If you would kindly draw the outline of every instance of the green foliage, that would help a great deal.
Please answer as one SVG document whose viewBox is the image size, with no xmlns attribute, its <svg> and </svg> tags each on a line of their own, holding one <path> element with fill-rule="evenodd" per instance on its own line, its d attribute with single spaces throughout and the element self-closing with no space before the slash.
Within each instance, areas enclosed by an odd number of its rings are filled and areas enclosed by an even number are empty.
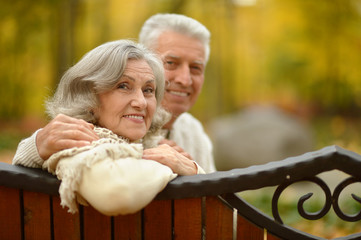
<svg viewBox="0 0 361 240">
<path fill-rule="evenodd" d="M 4 150 L 11 150 L 16 149 L 17 146 L 21 139 L 25 137 L 21 134 L 15 133 L 1 133 L 0 136 L 0 153 Z"/>
</svg>

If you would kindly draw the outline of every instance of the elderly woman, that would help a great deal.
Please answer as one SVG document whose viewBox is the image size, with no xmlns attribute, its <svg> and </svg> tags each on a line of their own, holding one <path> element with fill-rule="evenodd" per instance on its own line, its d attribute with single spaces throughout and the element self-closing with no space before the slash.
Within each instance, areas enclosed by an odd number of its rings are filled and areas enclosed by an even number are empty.
<svg viewBox="0 0 361 240">
<path fill-rule="evenodd" d="M 32 167 L 41 167 L 56 175 L 62 181 L 59 191 L 62 205 L 69 207 L 69 212 L 77 212 L 76 200 L 83 204 L 89 204 L 104 214 L 113 215 L 132 213 L 140 209 L 150 202 L 157 193 L 177 174 L 170 168 L 158 161 L 142 159 L 144 148 L 151 148 L 155 147 L 163 149 L 166 156 L 175 156 L 179 157 L 187 155 L 178 147 L 158 145 L 160 138 L 158 133 L 161 128 L 169 119 L 169 115 L 160 106 L 164 88 L 164 75 L 162 63 L 156 56 L 141 45 L 127 40 L 120 40 L 106 43 L 94 49 L 87 54 L 64 74 L 54 95 L 47 103 L 47 111 L 51 118 L 61 118 L 65 119 L 69 116 L 89 123 L 88 128 L 96 133 L 96 140 L 81 147 L 67 148 L 50 156 L 26 147 L 34 145 L 28 143 L 36 139 L 29 138 L 21 141 L 12 163 Z M 173 155 L 169 152 L 178 152 Z M 198 167 L 198 171 L 203 171 Z"/>
</svg>

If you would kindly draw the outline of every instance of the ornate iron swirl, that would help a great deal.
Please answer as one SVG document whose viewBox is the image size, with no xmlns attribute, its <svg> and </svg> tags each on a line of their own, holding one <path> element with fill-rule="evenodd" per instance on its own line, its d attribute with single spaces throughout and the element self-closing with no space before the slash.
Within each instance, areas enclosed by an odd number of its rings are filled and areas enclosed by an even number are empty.
<svg viewBox="0 0 361 240">
<path fill-rule="evenodd" d="M 345 221 L 354 222 L 361 220 L 361 210 L 356 214 L 352 215 L 348 215 L 346 214 L 340 209 L 339 204 L 339 197 L 341 193 L 347 186 L 360 181 L 354 177 L 349 177 L 339 184 L 335 189 L 333 195 L 333 203 L 332 201 L 333 208 L 338 217 Z M 356 194 L 351 194 L 351 195 L 354 199 L 361 204 L 361 198 L 355 195 Z"/>
<path fill-rule="evenodd" d="M 332 197 L 330 189 L 324 181 L 317 177 L 310 177 L 297 181 L 289 181 L 285 183 L 278 186 L 273 196 L 272 201 L 272 213 L 275 220 L 283 225 L 283 222 L 280 216 L 278 208 L 278 204 L 279 198 L 282 192 L 289 186 L 297 182 L 305 181 L 309 181 L 314 183 L 318 185 L 324 191 L 325 197 L 325 204 L 323 208 L 319 211 L 314 213 L 307 212 L 304 208 L 304 204 L 314 193 L 309 193 L 301 197 L 298 202 L 298 211 L 301 216 L 306 219 L 311 220 L 316 220 L 321 218 L 327 214 L 330 209 L 332 205 Z"/>
<path fill-rule="evenodd" d="M 297 182 L 305 181 L 309 181 L 314 183 L 318 185 L 323 191 L 325 195 L 325 205 L 320 211 L 312 213 L 308 212 L 304 210 L 304 204 L 314 193 L 309 193 L 301 196 L 298 202 L 297 206 L 299 214 L 305 219 L 312 220 L 316 220 L 321 218 L 328 213 L 332 206 L 335 212 L 339 218 L 345 221 L 351 222 L 355 222 L 361 220 L 361 209 L 358 213 L 351 215 L 346 214 L 339 208 L 339 198 L 342 191 L 348 186 L 352 184 L 357 182 L 361 182 L 361 180 L 354 177 L 350 177 L 341 182 L 335 189 L 332 195 L 329 188 L 325 182 L 321 179 L 317 177 L 311 177 L 296 181 L 289 181 L 282 184 L 278 186 L 274 193 L 272 200 L 272 213 L 275 220 L 283 225 L 283 222 L 280 216 L 278 208 L 278 203 L 280 196 L 285 189 L 291 185 Z M 350 194 L 357 202 L 361 204 L 361 198 L 354 194 Z"/>
</svg>

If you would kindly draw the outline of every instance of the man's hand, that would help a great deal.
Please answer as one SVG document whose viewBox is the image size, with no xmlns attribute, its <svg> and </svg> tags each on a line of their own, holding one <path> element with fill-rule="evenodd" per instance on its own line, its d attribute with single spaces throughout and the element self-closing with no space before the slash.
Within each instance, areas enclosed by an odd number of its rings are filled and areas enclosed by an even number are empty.
<svg viewBox="0 0 361 240">
<path fill-rule="evenodd" d="M 99 139 L 99 138 L 93 130 L 95 126 L 82 120 L 74 118 L 61 114 L 59 114 L 50 122 L 42 129 L 37 133 L 36 141 L 36 145 L 40 156 L 43 160 L 47 160 L 51 155 L 61 150 L 70 148 L 75 147 L 80 147 L 88 145 L 93 141 Z"/>
</svg>

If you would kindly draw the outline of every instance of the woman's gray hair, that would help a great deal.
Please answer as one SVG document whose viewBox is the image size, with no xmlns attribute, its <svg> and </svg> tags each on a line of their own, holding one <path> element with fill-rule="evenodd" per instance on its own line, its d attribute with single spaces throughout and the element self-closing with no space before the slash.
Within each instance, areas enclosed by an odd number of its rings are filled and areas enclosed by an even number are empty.
<svg viewBox="0 0 361 240">
<path fill-rule="evenodd" d="M 207 63 L 210 53 L 210 33 L 208 29 L 202 24 L 196 20 L 192 18 L 183 15 L 177 14 L 168 14 L 157 14 L 152 16 L 146 21 L 141 29 L 139 36 L 139 42 L 143 44 L 147 47 L 153 49 L 157 48 L 158 39 L 161 34 L 166 31 L 173 31 L 178 33 L 187 35 L 195 38 L 199 40 L 203 43 L 205 50 L 205 59 Z"/>
<path fill-rule="evenodd" d="M 48 115 L 52 118 L 61 113 L 72 117 L 81 119 L 96 124 L 97 120 L 92 111 L 99 106 L 98 94 L 108 91 L 114 88 L 123 74 L 127 64 L 128 60 L 144 60 L 148 63 L 152 70 L 156 79 L 156 96 L 158 113 L 163 111 L 159 110 L 161 101 L 163 97 L 165 80 L 164 79 L 164 72 L 163 65 L 158 56 L 150 51 L 142 45 L 129 40 L 119 40 L 105 43 L 99 46 L 89 52 L 77 63 L 66 72 L 61 79 L 54 96 L 46 102 L 46 108 Z"/>
</svg>

